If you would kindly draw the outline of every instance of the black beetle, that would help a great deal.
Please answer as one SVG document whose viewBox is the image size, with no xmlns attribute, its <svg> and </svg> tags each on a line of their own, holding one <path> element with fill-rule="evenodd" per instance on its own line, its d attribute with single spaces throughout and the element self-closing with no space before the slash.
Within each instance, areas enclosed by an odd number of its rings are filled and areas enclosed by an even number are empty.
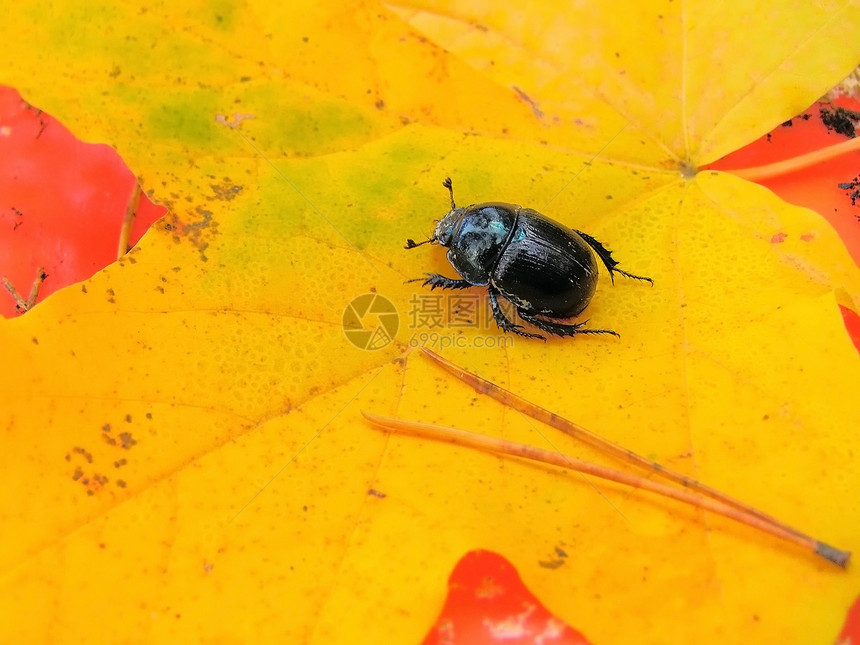
<svg viewBox="0 0 860 645">
<path fill-rule="evenodd" d="M 438 244 L 449 248 L 447 257 L 462 279 L 454 279 L 430 273 L 409 282 L 422 280 L 432 288 L 462 289 L 474 286 L 487 286 L 494 319 L 503 331 L 546 340 L 541 335 L 529 333 L 506 317 L 499 304 L 500 295 L 511 302 L 522 319 L 542 331 L 561 336 L 580 334 L 618 334 L 611 330 L 582 329 L 585 323 L 565 324 L 548 320 L 577 316 L 589 303 L 597 286 L 597 265 L 589 246 L 606 267 L 614 285 L 614 273 L 653 284 L 651 278 L 631 274 L 619 269 L 609 250 L 591 236 L 568 228 L 534 210 L 506 203 L 481 203 L 459 208 L 455 206 L 451 178 L 446 178 L 443 184 L 451 195 L 451 209 L 437 224 L 431 238 L 419 244 L 408 238 L 406 250 L 428 243 Z"/>
</svg>

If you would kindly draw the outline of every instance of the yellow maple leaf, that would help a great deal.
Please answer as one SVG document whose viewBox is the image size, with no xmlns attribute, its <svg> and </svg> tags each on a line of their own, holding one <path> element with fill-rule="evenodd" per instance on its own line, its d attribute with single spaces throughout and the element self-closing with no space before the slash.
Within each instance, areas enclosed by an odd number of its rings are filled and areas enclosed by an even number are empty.
<svg viewBox="0 0 860 645">
<path fill-rule="evenodd" d="M 595 642 L 811 642 L 835 635 L 860 580 L 753 531 L 666 501 L 548 469 L 372 430 L 361 420 L 360 409 L 452 425 L 589 457 L 589 451 L 533 425 L 442 374 L 409 347 L 434 340 L 448 358 L 621 444 L 693 475 L 843 548 L 857 548 L 860 519 L 852 440 L 860 415 L 852 398 L 860 363 L 842 325 L 836 302 L 858 306 L 860 274 L 826 221 L 732 175 L 695 170 L 797 114 L 857 64 L 858 3 L 792 7 L 784 3 L 532 4 L 525 10 L 506 4 L 265 3 L 220 1 L 146 4 L 16 3 L 0 23 L 3 44 L 16 58 L 2 78 L 86 140 L 111 142 L 169 214 L 127 257 L 80 286 L 66 288 L 20 319 L 0 321 L 4 361 L 0 403 L 6 414 L 2 461 L 2 631 L 9 640 L 125 642 L 414 642 L 425 634 L 443 602 L 448 573 L 462 553 L 477 548 L 496 550 L 515 563 L 527 585 L 559 616 Z M 404 281 L 430 271 L 453 275 L 440 249 L 402 250 L 406 238 L 428 235 L 449 204 L 440 180 L 451 175 L 462 203 L 500 200 L 524 204 L 603 240 L 627 270 L 655 278 L 655 288 L 603 276 L 587 315 L 593 328 L 614 328 L 621 336 L 510 342 L 492 324 L 431 330 L 409 316 L 426 291 Z M 353 299 L 369 292 L 387 298 L 400 315 L 395 341 L 376 351 L 357 350 L 343 331 L 343 313 Z M 558 546 L 570 555 L 565 566 L 549 569 L 538 564 Z"/>
</svg>

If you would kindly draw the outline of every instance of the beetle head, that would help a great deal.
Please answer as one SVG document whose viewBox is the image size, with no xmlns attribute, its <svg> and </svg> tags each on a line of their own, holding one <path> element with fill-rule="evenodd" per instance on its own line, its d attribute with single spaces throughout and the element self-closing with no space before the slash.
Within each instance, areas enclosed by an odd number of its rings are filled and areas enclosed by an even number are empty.
<svg viewBox="0 0 860 645">
<path fill-rule="evenodd" d="M 415 243 L 412 239 L 408 239 L 405 248 L 410 249 L 428 243 L 433 244 L 437 244 L 448 247 L 464 214 L 465 208 L 457 208 L 454 201 L 452 183 L 451 178 L 446 178 L 443 182 L 443 186 L 447 188 L 449 192 L 451 201 L 451 209 L 441 220 L 437 220 L 435 226 L 434 231 L 429 239 L 419 243 Z"/>
<path fill-rule="evenodd" d="M 449 246 L 459 223 L 462 218 L 463 214 L 466 209 L 462 208 L 454 208 L 447 213 L 436 225 L 431 241 L 446 247 Z"/>
</svg>

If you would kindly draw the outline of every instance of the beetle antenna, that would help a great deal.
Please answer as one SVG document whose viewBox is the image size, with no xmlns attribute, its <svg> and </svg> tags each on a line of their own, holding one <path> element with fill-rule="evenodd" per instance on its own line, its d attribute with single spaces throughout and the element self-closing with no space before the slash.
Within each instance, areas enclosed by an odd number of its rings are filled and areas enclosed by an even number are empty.
<svg viewBox="0 0 860 645">
<path fill-rule="evenodd" d="M 407 243 L 404 247 L 404 249 L 410 249 L 415 248 L 424 244 L 433 242 L 433 238 L 428 239 L 428 240 L 417 243 L 411 239 L 407 239 Z"/>
<path fill-rule="evenodd" d="M 443 186 L 447 188 L 449 192 L 451 201 L 451 210 L 454 210 L 456 208 L 453 195 L 452 180 L 447 176 L 443 182 Z"/>
</svg>

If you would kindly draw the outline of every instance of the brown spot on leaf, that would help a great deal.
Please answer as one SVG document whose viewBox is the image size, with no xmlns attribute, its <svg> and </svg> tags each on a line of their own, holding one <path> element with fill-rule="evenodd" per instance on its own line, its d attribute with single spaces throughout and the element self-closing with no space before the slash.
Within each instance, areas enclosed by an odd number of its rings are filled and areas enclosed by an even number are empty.
<svg viewBox="0 0 860 645">
<path fill-rule="evenodd" d="M 122 449 L 129 449 L 133 446 L 137 444 L 137 442 L 129 432 L 120 433 L 119 437 L 122 443 Z"/>
<path fill-rule="evenodd" d="M 243 187 L 235 184 L 227 177 L 224 177 L 220 184 L 211 184 L 210 186 L 214 194 L 215 199 L 225 201 L 231 201 L 242 191 Z"/>
<path fill-rule="evenodd" d="M 73 447 L 73 453 L 83 456 L 87 463 L 92 463 L 93 459 L 92 454 L 81 447 Z"/>
</svg>

